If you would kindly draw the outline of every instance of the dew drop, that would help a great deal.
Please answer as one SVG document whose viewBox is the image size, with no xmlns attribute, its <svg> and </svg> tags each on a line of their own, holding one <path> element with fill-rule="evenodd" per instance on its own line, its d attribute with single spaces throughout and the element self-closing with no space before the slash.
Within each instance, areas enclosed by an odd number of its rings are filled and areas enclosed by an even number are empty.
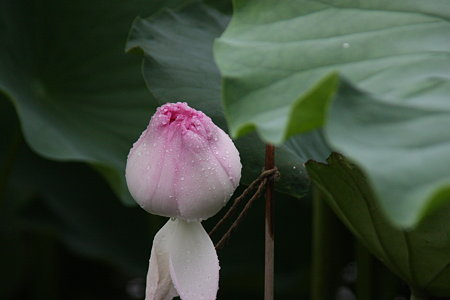
<svg viewBox="0 0 450 300">
<path fill-rule="evenodd" d="M 184 177 L 181 177 L 180 180 L 183 181 L 184 181 Z"/>
<path fill-rule="evenodd" d="M 297 167 L 295 166 L 291 167 L 295 170 Z"/>
<path fill-rule="evenodd" d="M 345 49 L 350 47 L 350 44 L 346 42 L 345 41 L 342 45 L 342 48 L 346 48 Z"/>
</svg>

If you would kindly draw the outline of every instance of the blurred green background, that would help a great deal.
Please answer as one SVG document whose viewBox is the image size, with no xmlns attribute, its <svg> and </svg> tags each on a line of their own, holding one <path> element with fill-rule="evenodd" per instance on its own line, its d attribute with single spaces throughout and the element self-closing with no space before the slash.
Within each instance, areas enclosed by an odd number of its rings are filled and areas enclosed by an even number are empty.
<svg viewBox="0 0 450 300">
<path fill-rule="evenodd" d="M 123 170 L 128 150 L 145 127 L 155 108 L 162 102 L 184 100 L 208 113 L 218 125 L 226 128 L 220 103 L 220 80 L 212 60 L 211 43 L 227 23 L 228 17 L 220 14 L 216 27 L 199 36 L 192 49 L 184 48 L 186 55 L 163 65 L 164 54 L 173 50 L 176 58 L 180 50 L 170 43 L 172 34 L 182 32 L 183 28 L 151 27 L 157 37 L 148 44 L 155 49 L 155 57 L 145 56 L 145 66 L 153 71 L 144 75 L 154 81 L 145 83 L 141 69 L 142 57 L 124 52 L 129 32 L 135 18 L 156 15 L 164 8 L 176 8 L 191 1 L 173 0 L 160 1 L 126 0 L 61 1 L 53 0 L 1 0 L 0 9 L 0 299 L 10 300 L 97 299 L 142 299 L 152 239 L 166 219 L 149 215 L 134 205 L 124 185 Z M 314 144 L 317 140 L 313 134 L 300 138 L 311 143 L 311 149 L 295 149 L 300 141 L 292 140 L 277 150 L 277 162 L 282 174 L 275 197 L 276 270 L 275 289 L 277 299 L 310 299 L 311 292 L 312 249 L 320 249 L 325 267 L 323 282 L 328 299 L 348 300 L 357 299 L 408 299 L 408 288 L 378 262 L 356 241 L 329 209 L 324 209 L 330 230 L 322 233 L 325 238 L 319 248 L 312 243 L 313 222 L 312 191 L 303 164 L 308 156 L 323 160 L 328 154 L 326 146 Z M 263 298 L 264 246 L 263 202 L 259 199 L 227 245 L 218 253 L 221 265 L 219 299 L 259 299 Z M 236 195 L 258 175 L 263 165 L 263 145 L 253 134 L 237 141 L 244 167 L 242 184 Z M 201 52 L 200 61 L 185 70 L 211 71 L 212 76 L 202 74 L 204 81 L 197 90 L 189 90 L 190 79 L 171 80 L 172 62 L 186 67 L 194 50 Z M 210 0 L 209 3 L 225 14 L 231 13 L 231 2 Z M 212 228 L 224 211 L 203 223 L 206 228 Z M 212 21 L 199 19 L 198 29 Z M 140 52 L 147 54 L 143 38 Z M 294 153 L 306 151 L 301 157 Z M 140 38 L 130 34 L 130 40 Z"/>
</svg>

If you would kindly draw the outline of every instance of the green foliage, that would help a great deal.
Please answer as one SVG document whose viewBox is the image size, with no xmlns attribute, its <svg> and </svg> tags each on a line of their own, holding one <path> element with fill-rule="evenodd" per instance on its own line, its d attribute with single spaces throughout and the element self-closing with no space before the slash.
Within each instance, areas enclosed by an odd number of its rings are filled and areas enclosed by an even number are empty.
<svg viewBox="0 0 450 300">
<path fill-rule="evenodd" d="M 139 59 L 124 55 L 124 45 L 129 26 L 135 16 L 142 11 L 155 11 L 161 4 L 148 5 L 147 1 L 136 0 L 128 1 L 86 1 L 64 2 L 56 1 L 2 1 L 0 8 L 1 24 L 0 59 L 0 89 L 15 105 L 20 118 L 26 140 L 35 151 L 47 158 L 88 162 L 99 168 L 124 201 L 132 201 L 126 188 L 123 173 L 127 152 L 144 128 L 157 104 L 147 91 L 139 72 Z M 177 1 L 168 1 L 167 6 Z"/>
<path fill-rule="evenodd" d="M 448 101 L 442 102 L 440 106 L 426 105 L 409 105 L 404 102 L 392 102 L 369 95 L 356 90 L 347 84 L 343 84 L 331 110 L 330 117 L 326 130 L 330 143 L 337 149 L 362 167 L 371 183 L 381 207 L 391 221 L 397 226 L 408 227 L 418 224 L 425 216 L 446 206 L 450 199 L 450 174 L 449 170 L 450 160 L 450 106 Z"/>
<path fill-rule="evenodd" d="M 402 227 L 413 227 L 427 214 L 450 200 L 450 174 L 445 166 L 448 165 L 450 113 L 448 98 L 450 87 L 449 73 L 450 67 L 450 12 L 447 2 L 439 0 L 427 1 L 334 1 L 285 1 L 281 4 L 273 0 L 253 1 L 236 0 L 234 15 L 228 28 L 215 45 L 215 55 L 223 77 L 223 92 L 226 115 L 233 135 L 238 136 L 255 129 L 266 142 L 280 143 L 294 134 L 324 126 L 328 143 L 335 149 L 361 165 L 369 178 L 383 209 L 393 223 Z M 337 95 L 333 109 L 327 115 L 329 103 L 333 95 Z M 348 80 L 340 82 L 336 74 Z M 348 81 L 357 88 L 352 89 Z"/>
<path fill-rule="evenodd" d="M 54 294 L 57 272 L 62 262 L 61 248 L 65 248 L 89 258 L 99 260 L 104 264 L 118 268 L 128 275 L 145 275 L 147 265 L 141 263 L 147 261 L 151 234 L 160 224 L 150 223 L 147 214 L 138 208 L 126 208 L 119 202 L 101 177 L 88 166 L 78 163 L 59 163 L 50 161 L 37 156 L 24 142 L 16 115 L 10 103 L 0 97 L 0 132 L 2 139 L 0 150 L 0 238 L 2 245 L 0 252 L 0 263 L 2 267 L 0 275 L 0 298 L 5 299 L 15 299 L 11 297 L 26 285 L 21 294 L 28 299 L 50 299 L 48 293 Z"/>
<path fill-rule="evenodd" d="M 323 107 L 335 88 L 332 78 L 325 80 L 330 72 L 338 71 L 365 90 L 398 100 L 405 99 L 418 101 L 431 95 L 420 93 L 437 85 L 443 85 L 431 93 L 435 101 L 441 100 L 446 90 L 445 75 L 448 68 L 448 20 L 450 13 L 446 2 L 440 0 L 426 1 L 396 1 L 394 5 L 387 1 L 361 1 L 357 3 L 350 1 L 285 1 L 281 4 L 273 0 L 253 1 L 236 0 L 234 14 L 230 25 L 214 46 L 217 62 L 224 78 L 224 101 L 232 135 L 239 136 L 254 127 L 265 141 L 279 144 L 290 135 L 302 132 L 313 126 L 318 128 L 323 122 Z M 301 113 L 304 108 L 308 111 L 316 111 L 315 119 L 297 120 L 291 117 Z M 323 89 L 312 107 L 307 97 L 318 89 Z M 426 85 L 411 86 L 414 82 Z"/>
<path fill-rule="evenodd" d="M 349 227 L 378 257 L 412 286 L 436 295 L 448 295 L 450 254 L 447 236 L 450 199 L 449 145 L 450 111 L 448 96 L 450 89 L 450 10 L 447 2 L 439 0 L 427 1 L 286 1 L 280 2 L 272 0 L 253 1 L 235 0 L 233 18 L 223 35 L 215 43 L 214 54 L 223 78 L 223 102 L 231 133 L 237 137 L 255 130 L 265 142 L 280 144 L 296 134 L 318 128 L 324 132 L 322 141 L 318 130 L 312 136 L 321 149 L 330 148 L 344 155 L 362 170 L 349 176 L 348 165 L 337 164 L 335 157 L 331 158 L 330 166 L 310 164 L 308 168 L 312 180 L 322 188 L 332 200 L 335 209 Z M 291 150 L 301 155 L 308 155 L 308 151 L 295 149 L 299 142 L 288 141 Z M 364 199 L 375 209 L 372 216 L 361 207 Z M 309 157 L 323 161 L 323 155 Z M 345 205 L 347 209 L 338 209 L 337 205 Z"/>
<path fill-rule="evenodd" d="M 416 290 L 425 291 L 431 295 L 440 296 L 448 296 L 450 292 L 449 280 L 450 276 L 450 237 L 447 230 L 450 226 L 450 205 L 448 204 L 440 210 L 436 211 L 413 230 L 401 230 L 392 225 L 383 213 L 378 204 L 365 177 L 357 167 L 338 154 L 332 154 L 328 160 L 327 164 L 312 162 L 307 163 L 307 169 L 311 177 L 327 198 L 328 202 L 343 222 L 366 246 L 372 252 L 387 266 Z"/>
<path fill-rule="evenodd" d="M 309 246 L 309 204 L 297 198 L 307 194 L 312 180 L 327 197 L 330 205 L 344 223 L 383 263 L 420 293 L 441 296 L 450 295 L 450 223 L 450 108 L 448 98 L 450 91 L 450 8 L 447 0 L 286 0 L 234 1 L 233 16 L 229 17 L 230 1 L 207 1 L 216 8 L 197 3 L 178 10 L 170 9 L 192 1 L 100 0 L 61 1 L 53 0 L 7 0 L 0 3 L 0 221 L 0 262 L 2 266 L 0 298 L 7 298 L 25 282 L 28 262 L 33 262 L 37 280 L 24 296 L 31 299 L 58 299 L 42 291 L 56 288 L 56 254 L 61 244 L 75 253 L 98 260 L 133 276 L 144 276 L 152 233 L 160 226 L 158 218 L 149 218 L 141 209 L 122 207 L 109 187 L 126 203 L 133 203 L 125 185 L 124 172 L 127 152 L 144 128 L 156 107 L 165 102 L 184 101 L 208 114 L 220 126 L 235 136 L 243 164 L 243 184 L 248 184 L 259 174 L 263 165 L 265 142 L 277 144 L 277 165 L 283 175 L 277 183 L 277 205 L 279 266 L 278 293 L 287 299 L 297 295 L 308 298 Z M 225 265 L 220 298 L 255 298 L 255 290 L 260 290 L 263 251 L 254 244 L 262 244 L 262 232 L 255 234 L 255 228 L 264 226 L 259 214 L 263 204 L 257 203 L 242 230 L 220 256 Z M 107 179 L 108 187 L 93 169 Z M 74 293 L 66 299 L 84 298 Z M 339 266 L 331 277 L 338 279 Z M 124 52 L 139 52 L 144 58 Z"/>
</svg>

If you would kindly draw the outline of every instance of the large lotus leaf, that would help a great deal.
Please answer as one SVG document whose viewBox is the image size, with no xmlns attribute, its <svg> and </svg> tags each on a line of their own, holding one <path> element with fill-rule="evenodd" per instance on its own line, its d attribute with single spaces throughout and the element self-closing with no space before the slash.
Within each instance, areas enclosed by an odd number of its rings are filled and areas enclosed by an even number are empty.
<svg viewBox="0 0 450 300">
<path fill-rule="evenodd" d="M 269 142 L 280 143 L 291 135 L 323 125 L 333 93 L 338 96 L 330 112 L 325 135 L 330 146 L 359 164 L 367 174 L 382 205 L 392 222 L 403 227 L 413 226 L 427 213 L 449 199 L 450 174 L 448 170 L 450 145 L 449 140 L 450 104 L 448 97 L 450 90 L 450 8 L 448 1 L 436 0 L 389 1 L 385 0 L 341 1 L 306 1 L 296 0 L 279 2 L 274 0 L 251 1 L 235 0 L 234 15 L 228 28 L 215 45 L 215 57 L 223 76 L 223 92 L 226 116 L 233 135 L 238 136 L 255 128 L 262 138 Z M 357 89 L 349 89 L 342 77 L 346 78 Z"/>
<path fill-rule="evenodd" d="M 22 137 L 17 116 L 11 103 L 0 96 L 0 131 L 2 138 L 0 145 L 0 213 L 1 266 L 0 275 L 2 279 L 0 294 L 5 299 L 12 299 L 3 294 L 15 289 L 17 283 L 24 274 L 29 274 L 29 263 L 24 257 L 30 251 L 26 251 L 27 241 L 40 234 L 45 233 L 63 242 L 75 252 L 117 266 L 127 274 L 143 276 L 146 270 L 151 241 L 151 231 L 157 229 L 159 224 L 149 224 L 148 214 L 138 207 L 126 208 L 121 204 L 99 175 L 89 167 L 81 163 L 55 162 L 44 159 L 31 151 Z M 157 219 L 151 218 L 152 223 L 157 223 Z"/>
<path fill-rule="evenodd" d="M 450 237 L 449 233 L 450 223 L 450 206 L 448 202 L 441 210 L 436 210 L 413 230 L 401 230 L 391 225 L 380 208 L 365 177 L 358 167 L 350 163 L 343 156 L 333 153 L 328 160 L 328 164 L 311 161 L 307 163 L 307 169 L 312 179 L 327 198 L 328 202 L 339 217 L 346 225 L 382 262 L 414 288 L 420 291 L 439 296 L 450 296 Z"/>
<path fill-rule="evenodd" d="M 416 224 L 425 216 L 442 205 L 450 202 L 450 101 L 441 102 L 435 101 L 434 105 L 424 105 L 385 101 L 357 91 L 347 84 L 342 84 L 339 94 L 332 106 L 330 119 L 326 127 L 327 138 L 335 148 L 358 164 L 365 172 L 373 185 L 374 191 L 380 201 L 380 205 L 395 224 L 405 227 Z"/>
<path fill-rule="evenodd" d="M 124 47 L 130 24 L 140 11 L 148 14 L 163 5 L 173 5 L 182 1 L 109 0 L 79 1 L 36 0 L 32 1 L 16 0 L 8 0 L 0 2 L 0 89 L 14 104 L 18 112 L 26 140 L 36 152 L 50 159 L 87 161 L 93 163 L 107 178 L 123 199 L 131 199 L 125 186 L 123 173 L 127 152 L 146 124 L 156 106 L 156 102 L 148 92 L 139 72 L 140 60 L 124 53 Z"/>
<path fill-rule="evenodd" d="M 226 130 L 226 126 L 220 99 L 221 80 L 220 74 L 213 60 L 212 49 L 213 40 L 221 34 L 229 20 L 229 17 L 211 8 L 201 4 L 195 4 L 176 12 L 169 10 L 157 16 L 144 19 L 140 18 L 136 19 L 131 30 L 127 47 L 129 51 L 141 50 L 144 54 L 143 72 L 146 83 L 153 95 L 162 102 L 186 101 L 191 105 L 211 116 L 215 123 Z M 304 169 L 302 163 L 307 160 L 297 155 L 288 146 L 280 146 L 277 150 L 277 165 L 283 174 L 277 185 L 282 192 L 298 196 L 304 194 L 306 181 Z M 264 144 L 254 135 L 249 135 L 235 141 L 240 152 L 244 167 L 243 172 L 243 182 L 248 184 L 259 174 L 264 162 Z"/>
<path fill-rule="evenodd" d="M 450 44 L 450 11 L 447 0 L 403 0 L 399 1 L 377 0 L 347 1 L 327 0 L 289 0 L 285 1 L 267 0 L 256 1 L 234 0 L 234 16 L 229 26 L 215 45 L 215 57 L 224 79 L 223 90 L 226 116 L 232 133 L 235 137 L 254 128 L 267 141 L 278 144 L 291 135 L 320 125 L 324 119 L 325 106 L 336 85 L 332 71 L 338 71 L 362 89 L 394 98 L 419 101 L 428 96 L 439 98 L 445 90 Z"/>
</svg>

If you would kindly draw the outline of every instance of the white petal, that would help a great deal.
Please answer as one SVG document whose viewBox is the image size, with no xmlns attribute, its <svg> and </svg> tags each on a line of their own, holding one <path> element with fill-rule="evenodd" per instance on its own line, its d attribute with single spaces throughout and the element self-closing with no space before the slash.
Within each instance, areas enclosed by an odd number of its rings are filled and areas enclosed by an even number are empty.
<svg viewBox="0 0 450 300">
<path fill-rule="evenodd" d="M 171 240 L 169 252 L 169 260 L 170 274 L 174 285 L 182 300 L 214 300 L 218 291 L 219 271 L 219 264 L 216 252 L 213 244 L 200 222 L 189 222 L 177 220 L 177 227 Z"/>
<path fill-rule="evenodd" d="M 174 173 L 176 162 L 173 157 L 174 152 L 166 146 L 165 136 L 151 128 L 146 130 L 132 148 L 128 157 L 125 174 L 129 191 L 138 204 L 148 212 L 165 216 L 177 216 L 178 209 L 173 189 Z"/>
<path fill-rule="evenodd" d="M 227 174 L 222 168 L 214 156 L 213 153 L 205 142 L 204 149 L 198 153 L 191 151 L 185 151 L 181 153 L 181 157 L 182 161 L 187 162 L 179 170 L 182 180 L 178 186 L 179 191 L 177 199 L 180 212 L 180 216 L 184 219 L 190 220 L 205 219 L 217 213 L 225 204 L 230 197 L 235 188 L 231 183 Z"/>
<path fill-rule="evenodd" d="M 169 220 L 159 231 L 154 238 L 149 265 L 149 268 L 147 276 L 146 295 L 146 300 L 170 300 L 178 295 L 172 283 L 169 268 L 169 245 L 177 226 L 176 222 Z"/>
</svg>

